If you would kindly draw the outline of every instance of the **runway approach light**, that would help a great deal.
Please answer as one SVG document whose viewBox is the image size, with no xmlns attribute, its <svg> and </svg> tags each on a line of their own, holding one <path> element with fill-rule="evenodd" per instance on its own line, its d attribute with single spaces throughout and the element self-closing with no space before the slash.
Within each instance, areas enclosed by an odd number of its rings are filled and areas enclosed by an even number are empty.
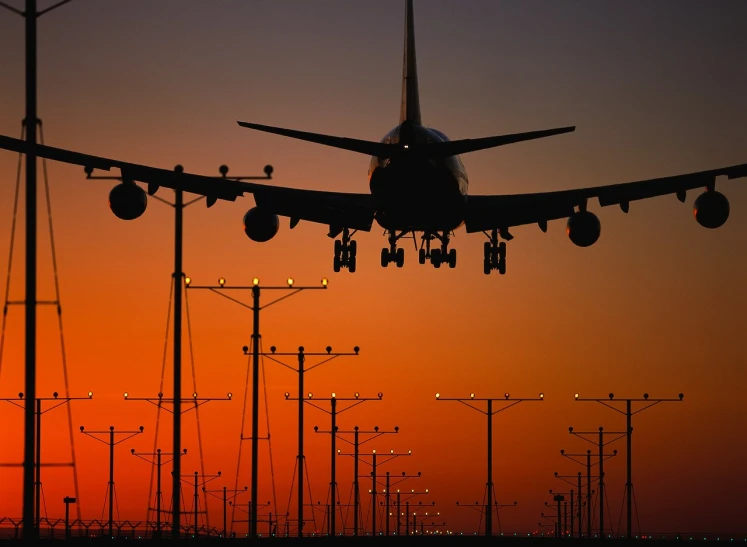
<svg viewBox="0 0 747 547">
<path fill-rule="evenodd" d="M 470 396 L 471 399 L 474 399 L 475 397 L 475 393 L 471 393 Z"/>
<path fill-rule="evenodd" d="M 357 399 L 359 398 L 359 392 L 355 392 L 354 396 L 356 400 Z"/>
<path fill-rule="evenodd" d="M 222 287 L 224 286 L 226 281 L 225 278 L 221 277 L 218 281 L 220 286 Z"/>
<path fill-rule="evenodd" d="M 440 397 L 440 393 L 436 393 L 435 396 L 436 399 L 439 399 Z"/>
<path fill-rule="evenodd" d="M 506 399 L 509 399 L 510 395 L 507 391 L 504 395 Z"/>
<path fill-rule="evenodd" d="M 259 285 L 260 279 L 256 277 L 254 277 L 252 281 L 252 284 L 255 286 Z"/>
<path fill-rule="evenodd" d="M 129 395 L 128 392 L 124 392 L 124 394 L 123 394 L 125 399 L 127 399 Z"/>
<path fill-rule="evenodd" d="M 193 392 L 192 396 L 196 399 L 198 396 L 197 392 Z"/>
<path fill-rule="evenodd" d="M 331 396 L 333 399 L 336 398 L 336 394 L 337 393 L 333 392 L 332 391 Z"/>
<path fill-rule="evenodd" d="M 289 392 L 285 392 L 284 396 L 285 396 L 286 399 L 288 399 L 290 395 Z"/>
<path fill-rule="evenodd" d="M 575 399 L 577 400 L 579 398 L 579 394 L 577 393 L 575 393 Z"/>
<path fill-rule="evenodd" d="M 327 287 L 328 283 L 328 279 L 326 278 L 322 278 L 321 280 L 321 284 L 323 287 Z"/>
<path fill-rule="evenodd" d="M 544 394 L 542 391 L 540 394 L 539 392 L 539 397 L 540 399 L 544 399 Z"/>
<path fill-rule="evenodd" d="M 185 277 L 185 285 L 188 286 L 191 284 L 191 278 L 189 277 Z"/>
<path fill-rule="evenodd" d="M 88 392 L 88 397 L 91 398 L 93 397 L 93 392 L 91 391 Z"/>
<path fill-rule="evenodd" d="M 287 279 L 287 283 L 289 287 L 292 287 L 294 283 L 294 279 L 292 277 L 288 277 Z"/>
<path fill-rule="evenodd" d="M 308 393 L 308 397 L 309 399 L 313 398 L 313 393 L 311 392 Z"/>
<path fill-rule="evenodd" d="M 228 394 L 227 392 L 227 397 L 229 400 L 232 399 L 232 394 L 230 391 Z"/>
</svg>

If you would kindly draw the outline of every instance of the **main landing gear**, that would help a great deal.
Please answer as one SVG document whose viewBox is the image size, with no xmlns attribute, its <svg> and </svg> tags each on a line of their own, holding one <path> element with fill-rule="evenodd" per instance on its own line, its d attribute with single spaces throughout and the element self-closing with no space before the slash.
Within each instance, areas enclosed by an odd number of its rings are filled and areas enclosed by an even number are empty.
<svg viewBox="0 0 747 547">
<path fill-rule="evenodd" d="M 396 231 L 388 231 L 388 237 L 390 246 L 389 249 L 383 248 L 381 252 L 381 263 L 382 267 L 387 267 L 389 263 L 395 263 L 398 268 L 402 268 L 404 264 L 404 249 L 400 248 L 397 248 L 397 241 L 408 233 L 408 231 L 401 231 L 398 235 Z"/>
<path fill-rule="evenodd" d="M 356 271 L 357 242 L 350 238 L 355 232 L 351 234 L 349 228 L 342 228 L 342 239 L 334 241 L 334 255 L 333 268 L 335 272 L 339 272 L 342 267 L 347 267 L 352 274 Z"/>
<path fill-rule="evenodd" d="M 506 243 L 502 241 L 498 243 L 498 237 L 499 233 L 497 229 L 493 229 L 490 235 L 484 234 L 488 237 L 489 241 L 484 243 L 484 272 L 487 276 L 493 270 L 498 270 L 499 274 L 504 275 L 506 271 Z"/>
<path fill-rule="evenodd" d="M 447 264 L 451 268 L 455 268 L 457 259 L 456 250 L 454 249 L 448 250 L 449 235 L 446 231 L 441 234 L 437 233 L 426 233 L 422 236 L 423 242 L 419 251 L 419 263 L 424 264 L 428 259 L 435 268 L 439 268 L 443 264 Z M 441 242 L 441 247 L 432 250 L 430 249 L 431 243 L 435 238 Z"/>
</svg>

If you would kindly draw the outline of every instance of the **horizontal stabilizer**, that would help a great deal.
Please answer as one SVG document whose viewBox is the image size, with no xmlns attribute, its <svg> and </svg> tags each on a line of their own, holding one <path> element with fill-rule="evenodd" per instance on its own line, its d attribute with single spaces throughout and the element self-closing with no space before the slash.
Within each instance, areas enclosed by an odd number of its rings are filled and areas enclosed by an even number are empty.
<svg viewBox="0 0 747 547">
<path fill-rule="evenodd" d="M 514 143 L 543 138 L 570 132 L 575 131 L 575 126 L 571 126 L 561 128 L 497 136 L 474 139 L 464 139 L 460 140 L 435 143 L 429 143 L 426 147 L 428 157 L 432 158 L 453 156 Z"/>
<path fill-rule="evenodd" d="M 238 125 L 247 128 L 320 144 L 382 158 L 386 158 L 397 152 L 397 147 L 393 145 L 378 142 L 347 138 L 300 131 L 239 121 Z"/>
</svg>

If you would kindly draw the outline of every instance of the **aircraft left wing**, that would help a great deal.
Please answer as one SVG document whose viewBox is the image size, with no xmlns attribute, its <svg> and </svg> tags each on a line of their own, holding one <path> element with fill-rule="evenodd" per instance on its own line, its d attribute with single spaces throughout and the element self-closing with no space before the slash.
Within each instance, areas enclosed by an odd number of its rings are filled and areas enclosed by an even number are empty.
<svg viewBox="0 0 747 547">
<path fill-rule="evenodd" d="M 208 207 L 219 199 L 233 201 L 247 193 L 253 194 L 258 207 L 269 213 L 290 217 L 292 227 L 301 220 L 326 224 L 332 227 L 344 227 L 367 231 L 371 230 L 375 209 L 371 194 L 355 194 L 298 189 L 251 182 L 232 180 L 228 178 L 207 176 L 153 167 L 37 144 L 33 147 L 36 156 L 93 169 L 106 170 L 119 169 L 123 180 L 145 182 L 148 186 L 148 191 L 151 195 L 160 187 L 175 189 L 179 188 L 186 192 L 207 196 Z M 0 149 L 28 154 L 29 148 L 27 141 L 0 135 Z"/>
<path fill-rule="evenodd" d="M 545 231 L 547 221 L 569 217 L 577 208 L 585 209 L 590 199 L 597 198 L 601 206 L 618 205 L 627 213 L 631 201 L 675 193 L 680 202 L 684 202 L 686 191 L 698 188 L 714 189 L 716 177 L 725 176 L 731 179 L 747 176 L 747 163 L 710 170 L 646 180 L 587 188 L 541 193 L 502 195 L 480 195 L 468 196 L 465 214 L 465 226 L 467 233 L 497 229 L 504 230 L 514 226 L 536 223 Z"/>
</svg>

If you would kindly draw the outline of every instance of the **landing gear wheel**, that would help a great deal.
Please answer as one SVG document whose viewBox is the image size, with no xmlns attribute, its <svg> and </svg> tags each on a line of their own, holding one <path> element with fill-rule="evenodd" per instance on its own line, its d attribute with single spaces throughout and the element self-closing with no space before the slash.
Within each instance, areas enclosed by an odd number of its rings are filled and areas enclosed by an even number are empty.
<svg viewBox="0 0 747 547">
<path fill-rule="evenodd" d="M 498 249 L 498 261 L 497 268 L 500 275 L 504 275 L 506 272 L 506 242 L 500 242 Z"/>
<path fill-rule="evenodd" d="M 491 264 L 488 258 L 484 258 L 484 273 L 485 275 L 489 275 L 492 269 Z"/>
<path fill-rule="evenodd" d="M 420 265 L 425 264 L 426 260 L 426 250 L 421 248 L 419 251 L 418 258 Z"/>
<path fill-rule="evenodd" d="M 440 249 L 435 249 L 431 251 L 431 261 L 432 265 L 436 268 L 440 268 L 442 260 L 442 254 Z"/>
<path fill-rule="evenodd" d="M 387 267 L 389 263 L 389 251 L 387 248 L 383 248 L 381 252 L 381 266 L 383 267 Z"/>
<path fill-rule="evenodd" d="M 448 253 L 448 257 L 447 261 L 449 268 L 453 268 L 452 269 L 456 267 L 456 259 L 457 261 L 456 249 L 451 249 Z"/>
<path fill-rule="evenodd" d="M 354 254 L 349 260 L 348 264 L 348 268 L 350 273 L 354 273 L 356 270 L 356 262 L 357 260 Z"/>
<path fill-rule="evenodd" d="M 340 271 L 341 267 L 341 263 L 340 259 L 338 255 L 337 254 L 334 258 L 333 263 L 333 269 L 336 273 Z"/>
<path fill-rule="evenodd" d="M 396 265 L 398 268 L 402 268 L 404 264 L 404 249 L 400 248 L 398 250 L 397 248 L 395 255 Z"/>
</svg>

